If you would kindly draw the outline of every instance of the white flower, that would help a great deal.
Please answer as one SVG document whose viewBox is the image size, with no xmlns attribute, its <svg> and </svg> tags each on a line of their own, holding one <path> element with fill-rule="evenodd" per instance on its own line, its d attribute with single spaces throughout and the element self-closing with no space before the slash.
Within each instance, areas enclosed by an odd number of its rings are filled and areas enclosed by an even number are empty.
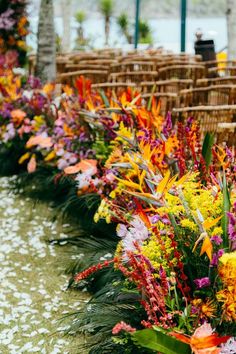
<svg viewBox="0 0 236 354">
<path fill-rule="evenodd" d="M 132 252 L 136 250 L 136 243 L 140 245 L 142 244 L 142 242 L 148 238 L 148 230 L 146 226 L 139 216 L 134 216 L 133 220 L 130 223 L 131 227 L 127 228 L 125 225 L 121 224 L 120 223 L 117 227 L 117 235 L 123 239 L 122 242 L 124 252 L 130 251 Z"/>
<path fill-rule="evenodd" d="M 236 352 L 236 338 L 231 337 L 225 344 L 222 344 L 220 354 L 235 354 Z"/>
</svg>

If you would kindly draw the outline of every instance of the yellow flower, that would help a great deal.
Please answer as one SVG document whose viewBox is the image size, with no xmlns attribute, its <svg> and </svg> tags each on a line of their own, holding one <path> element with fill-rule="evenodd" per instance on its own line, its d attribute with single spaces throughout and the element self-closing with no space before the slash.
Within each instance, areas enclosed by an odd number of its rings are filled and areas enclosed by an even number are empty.
<svg viewBox="0 0 236 354">
<path fill-rule="evenodd" d="M 214 300 L 207 300 L 207 302 L 203 303 L 201 306 L 201 311 L 204 316 L 211 318 L 211 317 L 215 317 L 216 309 L 217 311 L 216 304 L 212 301 Z"/>
<path fill-rule="evenodd" d="M 185 228 L 187 228 L 194 232 L 197 232 L 198 230 L 198 226 L 192 221 L 188 219 L 182 219 L 180 222 L 181 226 Z"/>
<path fill-rule="evenodd" d="M 236 289 L 236 280 L 235 282 L 236 276 L 236 251 L 233 252 L 224 254 L 220 257 L 219 262 L 220 266 L 219 267 L 219 275 L 221 276 L 222 280 L 225 285 L 235 285 L 235 291 Z"/>
<path fill-rule="evenodd" d="M 199 298 L 198 299 L 194 299 L 192 302 L 192 305 L 197 308 L 198 308 L 201 317 L 207 317 L 212 318 L 210 317 L 215 317 L 215 314 L 217 310 L 217 307 L 213 300 L 209 299 L 208 298 L 206 302 L 203 302 L 203 300 Z"/>
<path fill-rule="evenodd" d="M 227 321 L 236 321 L 236 280 L 235 282 L 236 276 L 236 251 L 230 253 L 226 253 L 220 257 L 219 262 L 219 274 L 224 285 L 224 289 L 219 291 L 216 295 L 218 301 L 224 303 L 222 304 L 223 314 L 223 318 Z"/>
</svg>

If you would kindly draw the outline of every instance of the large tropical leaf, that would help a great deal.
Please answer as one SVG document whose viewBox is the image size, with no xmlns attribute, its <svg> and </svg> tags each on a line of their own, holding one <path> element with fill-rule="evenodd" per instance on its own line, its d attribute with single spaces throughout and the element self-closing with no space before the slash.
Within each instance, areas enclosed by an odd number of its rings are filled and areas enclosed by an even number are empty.
<svg viewBox="0 0 236 354">
<path fill-rule="evenodd" d="M 212 155 L 212 148 L 214 141 L 214 134 L 212 133 L 207 132 L 204 139 L 202 149 L 202 155 L 205 161 L 207 167 L 209 167 L 210 163 L 211 163 Z"/>
<path fill-rule="evenodd" d="M 228 246 L 228 219 L 227 212 L 231 211 L 230 210 L 230 197 L 225 174 L 224 172 L 223 177 L 223 184 L 222 188 L 223 198 L 223 215 L 222 219 L 221 224 L 223 231 L 223 244 L 226 249 Z"/>
<path fill-rule="evenodd" d="M 154 329 L 145 329 L 143 330 L 137 331 L 133 333 L 132 338 L 135 344 L 145 348 L 154 350 L 164 354 L 190 354 L 191 352 L 190 346 L 186 344 L 181 342 L 170 336 L 159 331 L 155 331 Z"/>
</svg>

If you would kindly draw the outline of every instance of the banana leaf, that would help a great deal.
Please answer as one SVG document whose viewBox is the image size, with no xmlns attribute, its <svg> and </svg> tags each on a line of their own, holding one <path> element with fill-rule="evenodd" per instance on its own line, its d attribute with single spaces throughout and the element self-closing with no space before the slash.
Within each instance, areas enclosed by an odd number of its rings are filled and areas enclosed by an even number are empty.
<svg viewBox="0 0 236 354">
<path fill-rule="evenodd" d="M 163 354 L 191 354 L 191 349 L 189 345 L 179 341 L 172 337 L 160 331 L 157 331 L 153 329 L 146 329 L 137 331 L 132 334 L 132 339 L 136 345 L 149 349 L 156 351 Z"/>
<path fill-rule="evenodd" d="M 221 220 L 221 224 L 223 231 L 223 242 L 224 248 L 227 248 L 229 246 L 228 237 L 228 219 L 227 212 L 231 211 L 230 210 L 230 197 L 225 174 L 224 172 L 223 177 L 223 184 L 222 188 L 223 198 L 223 216 Z"/>
<path fill-rule="evenodd" d="M 202 155 L 205 161 L 207 168 L 208 168 L 211 162 L 212 158 L 212 147 L 214 143 L 214 134 L 212 133 L 207 132 L 204 139 L 202 149 Z"/>
</svg>

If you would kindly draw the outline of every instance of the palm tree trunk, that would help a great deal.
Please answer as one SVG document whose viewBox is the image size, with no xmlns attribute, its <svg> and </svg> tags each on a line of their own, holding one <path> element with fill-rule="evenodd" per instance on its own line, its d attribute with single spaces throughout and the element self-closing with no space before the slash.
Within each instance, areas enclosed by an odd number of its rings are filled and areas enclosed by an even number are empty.
<svg viewBox="0 0 236 354">
<path fill-rule="evenodd" d="M 228 38 L 228 58 L 229 60 L 236 59 L 236 0 L 227 0 L 227 18 Z"/>
<path fill-rule="evenodd" d="M 70 50 L 71 32 L 70 24 L 71 16 L 71 0 L 62 0 L 62 4 L 61 2 L 62 7 L 62 11 L 63 27 L 62 47 L 63 52 L 69 52 Z"/>
<path fill-rule="evenodd" d="M 105 45 L 108 46 L 109 41 L 110 25 L 110 18 L 111 17 L 107 16 L 105 18 Z"/>
<path fill-rule="evenodd" d="M 39 19 L 38 28 L 38 36 L 37 34 L 38 42 L 37 56 L 36 67 L 36 75 L 44 82 L 50 82 L 55 80 L 56 76 L 56 46 L 54 25 L 54 21 L 53 0 L 41 0 Z"/>
</svg>

